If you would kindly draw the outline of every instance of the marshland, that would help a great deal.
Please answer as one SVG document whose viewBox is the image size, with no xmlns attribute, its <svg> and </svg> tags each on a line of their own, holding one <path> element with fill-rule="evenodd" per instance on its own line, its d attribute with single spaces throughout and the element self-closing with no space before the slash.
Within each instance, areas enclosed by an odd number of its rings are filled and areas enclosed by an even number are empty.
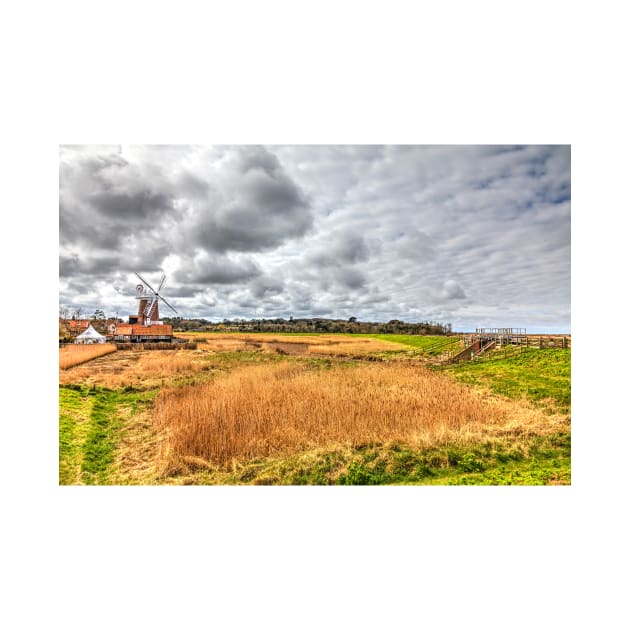
<svg viewBox="0 0 630 630">
<path fill-rule="evenodd" d="M 454 364 L 440 362 L 439 348 L 446 338 L 412 335 L 307 335 L 210 333 L 187 335 L 198 343 L 196 349 L 136 351 L 102 345 L 60 349 L 60 405 L 59 484 L 173 485 L 188 484 L 334 485 L 421 484 L 434 485 L 493 484 L 570 484 L 570 349 L 523 348 L 516 352 L 492 352 L 482 361 Z M 451 346 L 462 343 L 451 337 Z"/>
</svg>

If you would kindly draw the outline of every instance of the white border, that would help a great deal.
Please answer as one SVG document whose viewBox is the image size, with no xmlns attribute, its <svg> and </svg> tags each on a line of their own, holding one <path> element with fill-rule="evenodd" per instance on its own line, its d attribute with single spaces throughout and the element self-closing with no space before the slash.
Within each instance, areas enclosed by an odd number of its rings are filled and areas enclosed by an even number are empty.
<svg viewBox="0 0 630 630">
<path fill-rule="evenodd" d="M 626 242 L 614 216 L 624 205 L 626 111 L 621 60 L 628 57 L 624 21 L 611 2 L 587 11 L 568 3 L 445 3 L 439 6 L 400 2 L 270 3 L 114 2 L 93 8 L 80 2 L 23 3 L 6 10 L 7 37 L 1 44 L 7 66 L 4 122 L 9 131 L 2 162 L 8 196 L 3 239 L 5 362 L 10 368 L 3 457 L 6 603 L 2 615 L 6 627 L 122 628 L 187 626 L 296 628 L 401 626 L 505 628 L 594 626 L 618 627 L 623 613 L 620 571 L 627 557 L 625 504 L 614 497 L 625 456 L 625 421 L 615 392 L 625 391 L 625 370 L 588 343 L 603 325 L 624 321 L 626 284 L 616 273 Z M 117 141 L 131 142 L 303 143 L 572 143 L 573 169 L 573 256 L 574 424 L 575 446 L 573 486 L 566 488 L 376 488 L 372 489 L 194 488 L 58 488 L 56 482 L 56 354 L 41 349 L 53 337 L 57 303 L 57 144 Z"/>
</svg>

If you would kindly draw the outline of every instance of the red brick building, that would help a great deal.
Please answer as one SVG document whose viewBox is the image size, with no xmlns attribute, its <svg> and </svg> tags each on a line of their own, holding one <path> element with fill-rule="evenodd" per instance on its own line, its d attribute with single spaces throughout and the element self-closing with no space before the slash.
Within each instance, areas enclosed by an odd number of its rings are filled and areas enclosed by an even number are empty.
<svg viewBox="0 0 630 630">
<path fill-rule="evenodd" d="M 145 326 L 140 324 L 118 324 L 115 329 L 112 336 L 113 341 L 123 343 L 167 342 L 171 342 L 173 337 L 173 329 L 172 325 L 162 324 L 153 324 L 149 326 Z"/>
<path fill-rule="evenodd" d="M 68 320 L 64 320 L 64 324 L 68 327 L 67 328 L 70 335 L 75 336 L 84 332 L 92 322 L 92 320 L 86 319 L 72 319 Z"/>
</svg>

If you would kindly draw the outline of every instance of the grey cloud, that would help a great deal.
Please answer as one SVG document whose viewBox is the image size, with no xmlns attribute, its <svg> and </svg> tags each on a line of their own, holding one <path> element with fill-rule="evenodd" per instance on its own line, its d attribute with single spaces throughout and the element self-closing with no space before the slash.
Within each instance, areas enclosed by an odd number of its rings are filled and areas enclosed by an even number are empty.
<svg viewBox="0 0 630 630">
<path fill-rule="evenodd" d="M 344 234 L 335 237 L 332 241 L 323 243 L 318 250 L 309 255 L 307 262 L 312 265 L 326 267 L 335 267 L 344 264 L 349 264 L 366 261 L 370 255 L 365 240 L 361 235 L 351 234 Z"/>
<path fill-rule="evenodd" d="M 80 264 L 78 255 L 74 255 L 68 256 L 60 255 L 59 264 L 59 272 L 60 276 L 64 277 L 68 277 L 73 276 L 79 271 Z"/>
<path fill-rule="evenodd" d="M 425 233 L 417 229 L 411 229 L 411 230 L 400 233 L 392 239 L 391 245 L 397 256 L 414 261 L 419 262 L 431 259 L 435 256 L 435 245 L 432 239 Z"/>
<path fill-rule="evenodd" d="M 95 239 L 95 244 L 98 243 L 98 247 L 92 251 L 84 251 L 80 245 L 73 245 L 69 252 L 65 247 L 60 250 L 59 271 L 61 278 L 80 277 L 95 279 L 110 279 L 116 274 L 137 271 L 150 273 L 159 272 L 161 268 L 161 262 L 169 253 L 168 244 L 149 240 L 140 248 L 130 243 L 127 247 L 125 243 L 130 237 L 123 237 L 116 247 L 111 250 L 103 247 L 103 241 Z"/>
<path fill-rule="evenodd" d="M 62 293 L 85 301 L 98 300 L 88 289 L 94 279 L 110 280 L 110 287 L 124 285 L 119 276 L 113 284 L 110 277 L 137 269 L 157 272 L 168 256 L 178 257 L 178 271 L 169 278 L 172 295 L 179 294 L 185 314 L 210 317 L 249 317 L 267 312 L 270 316 L 360 316 L 367 319 L 449 319 L 457 330 L 483 325 L 546 326 L 567 330 L 570 325 L 570 146 L 365 146 L 185 147 L 75 147 L 62 149 L 60 172 L 60 278 L 73 281 Z"/>
<path fill-rule="evenodd" d="M 185 266 L 174 274 L 174 281 L 185 284 L 190 283 L 195 285 L 232 284 L 251 279 L 261 274 L 261 270 L 255 262 L 246 258 L 233 259 L 228 257 L 204 256 L 200 258 L 186 261 Z"/>
<path fill-rule="evenodd" d="M 328 216 L 343 204 L 347 193 L 360 182 L 363 173 L 370 170 L 373 164 L 383 158 L 384 146 L 359 145 L 355 146 L 275 146 L 271 147 L 289 174 L 313 198 L 313 203 Z"/>
<path fill-rule="evenodd" d="M 340 284 L 349 289 L 357 289 L 365 286 L 367 279 L 364 273 L 356 269 L 348 268 L 340 268 L 335 277 Z"/>
<path fill-rule="evenodd" d="M 60 243 L 68 245 L 82 245 L 92 252 L 95 248 L 106 249 L 115 249 L 120 247 L 126 235 L 137 231 L 146 232 L 147 226 L 160 225 L 166 214 L 172 212 L 172 197 L 165 188 L 159 173 L 150 175 L 141 168 L 114 154 L 92 156 L 81 153 L 75 156 L 67 150 L 62 153 L 60 171 Z"/>
<path fill-rule="evenodd" d="M 171 251 L 182 253 L 195 246 L 211 251 L 260 251 L 276 247 L 288 239 L 302 236 L 311 228 L 313 219 L 308 200 L 284 171 L 277 158 L 261 147 L 231 147 L 207 151 L 187 170 L 187 164 L 161 164 L 159 149 L 140 154 L 149 161 L 136 162 L 111 153 L 91 155 L 84 148 L 75 155 L 68 147 L 62 151 L 60 171 L 60 242 L 67 245 L 81 245 L 106 249 L 124 247 L 126 234 L 135 234 L 134 248 L 141 253 L 155 237 L 164 240 Z"/>
<path fill-rule="evenodd" d="M 216 174 L 215 189 L 219 192 L 191 206 L 191 221 L 182 228 L 186 240 L 207 250 L 222 252 L 229 251 L 261 251 L 279 246 L 287 239 L 304 236 L 312 226 L 313 218 L 309 203 L 304 195 L 285 173 L 276 158 L 263 149 L 249 148 L 243 150 L 233 150 L 221 165 Z"/>
<path fill-rule="evenodd" d="M 101 190 L 90 194 L 87 199 L 90 204 L 101 212 L 103 216 L 130 221 L 135 223 L 147 218 L 157 219 L 160 215 L 170 211 L 172 200 L 168 195 L 147 190 L 124 192 L 114 192 L 107 190 Z"/>
<path fill-rule="evenodd" d="M 456 281 L 452 280 L 448 280 L 444 282 L 442 293 L 443 297 L 448 300 L 459 299 L 463 299 L 467 297 L 463 289 Z"/>
<path fill-rule="evenodd" d="M 187 298 L 198 297 L 203 293 L 204 289 L 203 285 L 187 284 L 180 284 L 173 282 L 166 287 L 165 294 L 173 298 Z"/>
<path fill-rule="evenodd" d="M 80 256 L 76 253 L 67 255 L 60 254 L 59 267 L 59 272 L 61 277 L 68 277 L 79 276 L 83 274 L 89 274 L 94 277 L 103 276 L 120 269 L 120 258 L 117 254 L 112 255 Z"/>
<path fill-rule="evenodd" d="M 253 296 L 259 299 L 282 293 L 284 289 L 284 285 L 280 279 L 267 276 L 255 279 L 250 285 L 250 289 Z"/>
<path fill-rule="evenodd" d="M 331 253 L 337 260 L 348 263 L 354 263 L 368 260 L 368 250 L 364 238 L 360 235 L 346 235 L 335 243 L 331 249 Z"/>
<path fill-rule="evenodd" d="M 185 191 L 187 197 L 194 199 L 204 198 L 211 192 L 211 187 L 209 182 L 204 180 L 199 177 L 188 172 L 183 172 L 176 178 L 175 185 L 175 189 Z"/>
</svg>

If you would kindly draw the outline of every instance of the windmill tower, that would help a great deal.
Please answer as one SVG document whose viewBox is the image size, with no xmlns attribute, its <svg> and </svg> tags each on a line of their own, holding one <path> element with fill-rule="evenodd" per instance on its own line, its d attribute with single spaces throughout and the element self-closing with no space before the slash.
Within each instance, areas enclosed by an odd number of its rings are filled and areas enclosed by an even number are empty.
<svg viewBox="0 0 630 630">
<path fill-rule="evenodd" d="M 167 305 L 175 314 L 179 314 L 160 294 L 165 282 L 166 277 L 164 273 L 156 291 L 139 273 L 135 272 L 138 277 L 143 283 L 136 286 L 136 298 L 139 302 L 138 309 L 138 313 L 136 317 L 130 316 L 130 323 L 138 323 L 147 326 L 154 324 L 161 324 L 158 306 L 160 301 Z"/>
</svg>

